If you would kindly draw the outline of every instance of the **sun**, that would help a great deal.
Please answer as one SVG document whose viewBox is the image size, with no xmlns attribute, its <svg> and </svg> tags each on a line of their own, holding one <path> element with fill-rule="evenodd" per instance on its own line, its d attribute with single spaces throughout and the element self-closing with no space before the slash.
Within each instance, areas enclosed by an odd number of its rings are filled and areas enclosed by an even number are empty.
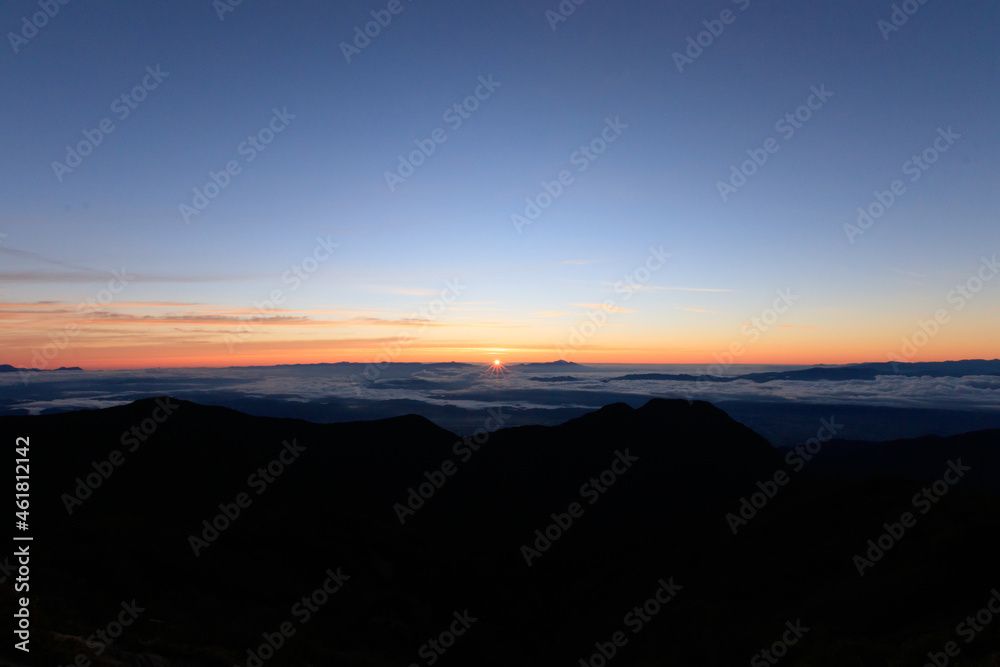
<svg viewBox="0 0 1000 667">
<path fill-rule="evenodd" d="M 507 370 L 501 360 L 497 359 L 488 365 L 485 372 L 498 379 L 506 376 Z"/>
</svg>

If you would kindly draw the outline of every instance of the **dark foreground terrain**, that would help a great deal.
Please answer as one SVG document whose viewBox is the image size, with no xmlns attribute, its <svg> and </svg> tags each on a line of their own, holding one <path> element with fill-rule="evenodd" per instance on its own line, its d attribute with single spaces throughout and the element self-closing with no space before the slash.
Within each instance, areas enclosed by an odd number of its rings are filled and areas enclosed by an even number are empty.
<svg viewBox="0 0 1000 667">
<path fill-rule="evenodd" d="M 31 660 L 13 649 L 11 633 L 1 651 L 17 664 L 198 666 L 265 665 L 593 665 L 844 665 L 1000 665 L 1000 487 L 997 448 L 1000 431 L 888 444 L 838 442 L 818 424 L 811 450 L 779 450 L 711 404 L 656 399 L 637 409 L 618 403 L 557 426 L 504 428 L 503 414 L 486 417 L 475 437 L 460 438 L 417 416 L 333 425 L 256 416 L 160 397 L 109 409 L 27 417 L 0 417 L 0 430 L 10 450 L 19 436 L 31 438 Z M 9 622 L 16 608 L 16 561 L 5 546 L 0 612 Z"/>
</svg>

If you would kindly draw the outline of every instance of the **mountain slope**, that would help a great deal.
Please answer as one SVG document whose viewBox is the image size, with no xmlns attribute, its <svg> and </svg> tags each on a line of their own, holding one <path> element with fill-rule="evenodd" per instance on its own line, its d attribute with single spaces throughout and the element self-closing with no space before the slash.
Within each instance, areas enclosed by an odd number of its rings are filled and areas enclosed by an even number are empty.
<svg viewBox="0 0 1000 667">
<path fill-rule="evenodd" d="M 48 664 L 69 664 L 95 629 L 106 627 L 125 600 L 147 609 L 112 648 L 167 657 L 173 665 L 245 665 L 266 634 L 289 622 L 296 632 L 266 664 L 429 665 L 427 645 L 465 611 L 478 620 L 441 658 L 442 665 L 577 664 L 622 630 L 629 641 L 616 649 L 616 665 L 732 664 L 745 662 L 780 637 L 784 623 L 800 618 L 811 631 L 782 664 L 886 664 L 888 659 L 915 662 L 945 641 L 964 613 L 974 613 L 986 600 L 997 570 L 988 543 L 1000 526 L 997 498 L 971 495 L 959 485 L 862 577 L 852 559 L 908 508 L 922 484 L 897 478 L 845 481 L 822 479 L 807 469 L 796 475 L 769 443 L 710 404 L 656 399 L 637 409 L 618 403 L 554 427 L 503 428 L 500 412 L 475 438 L 460 439 L 419 416 L 329 425 L 258 417 L 161 397 L 103 410 L 25 417 L 0 417 L 2 432 L 32 437 L 35 638 L 48 637 L 37 655 Z M 734 535 L 728 517 L 780 470 L 790 476 Z M 340 571 L 349 579 L 302 623 L 293 605 Z M 680 586 L 673 599 L 632 634 L 627 614 L 665 586 Z M 1000 645 L 995 634 L 985 633 L 965 654 L 988 654 Z M 89 477 L 97 485 L 80 503 L 66 502 Z M 4 584 L 0 613 L 13 613 L 13 592 Z M 108 657 L 86 652 L 95 665 Z"/>
</svg>

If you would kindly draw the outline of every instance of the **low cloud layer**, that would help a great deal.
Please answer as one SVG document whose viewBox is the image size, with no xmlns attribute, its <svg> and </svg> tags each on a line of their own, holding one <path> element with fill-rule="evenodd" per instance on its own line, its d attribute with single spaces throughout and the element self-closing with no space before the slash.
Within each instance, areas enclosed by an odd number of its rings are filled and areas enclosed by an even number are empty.
<svg viewBox="0 0 1000 667">
<path fill-rule="evenodd" d="M 708 381 L 699 377 L 703 367 L 683 366 L 512 366 L 499 378 L 486 367 L 463 364 L 393 364 L 374 372 L 363 364 L 325 364 L 317 365 L 210 369 L 158 369 L 107 371 L 64 371 L 37 373 L 0 373 L 0 406 L 9 414 L 36 414 L 42 411 L 95 408 L 125 403 L 150 395 L 171 394 L 198 400 L 198 395 L 218 394 L 298 402 L 331 399 L 379 401 L 411 401 L 476 409 L 492 405 L 516 405 L 535 408 L 598 407 L 614 400 L 648 397 L 682 398 L 714 402 L 752 401 L 1000 411 L 1000 375 L 957 373 L 953 376 L 886 374 L 863 380 L 798 379 Z M 763 372 L 760 367 L 732 368 L 734 375 Z M 655 375 L 686 376 L 690 379 L 658 379 Z"/>
</svg>

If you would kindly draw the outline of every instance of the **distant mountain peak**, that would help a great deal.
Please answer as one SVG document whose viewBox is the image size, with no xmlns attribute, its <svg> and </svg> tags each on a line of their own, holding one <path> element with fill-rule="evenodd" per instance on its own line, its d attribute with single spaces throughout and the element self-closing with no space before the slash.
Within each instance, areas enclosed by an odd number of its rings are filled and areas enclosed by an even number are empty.
<svg viewBox="0 0 1000 667">
<path fill-rule="evenodd" d="M 43 372 L 47 370 L 66 371 L 82 371 L 83 369 L 79 367 L 60 367 L 56 369 L 46 369 L 24 368 L 20 368 L 7 364 L 0 364 L 0 372 Z"/>
<path fill-rule="evenodd" d="M 553 368 L 559 369 L 576 368 L 586 368 L 582 365 L 574 362 L 559 359 L 551 362 L 541 362 L 517 364 L 513 367 L 534 369 Z"/>
</svg>

